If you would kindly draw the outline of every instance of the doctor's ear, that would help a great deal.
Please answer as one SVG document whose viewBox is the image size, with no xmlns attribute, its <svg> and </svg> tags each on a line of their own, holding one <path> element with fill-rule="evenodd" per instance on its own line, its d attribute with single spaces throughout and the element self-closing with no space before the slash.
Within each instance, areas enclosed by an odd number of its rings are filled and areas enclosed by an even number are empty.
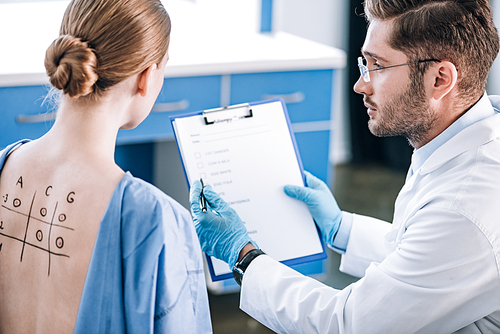
<svg viewBox="0 0 500 334">
<path fill-rule="evenodd" d="M 143 97 L 146 96 L 153 77 L 153 73 L 157 68 L 157 64 L 153 64 L 139 74 L 138 86 L 138 90 L 139 94 Z"/>
<path fill-rule="evenodd" d="M 458 77 L 458 70 L 452 62 L 446 61 L 442 61 L 431 67 L 430 70 L 432 76 L 433 84 L 433 88 L 432 96 L 435 100 L 439 100 L 446 96 L 456 85 Z"/>
</svg>

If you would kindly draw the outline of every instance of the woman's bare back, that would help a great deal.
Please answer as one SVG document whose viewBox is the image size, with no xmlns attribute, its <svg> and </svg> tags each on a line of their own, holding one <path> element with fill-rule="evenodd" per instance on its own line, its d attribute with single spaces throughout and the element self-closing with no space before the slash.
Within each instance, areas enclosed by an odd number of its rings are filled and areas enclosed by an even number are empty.
<svg viewBox="0 0 500 334">
<path fill-rule="evenodd" d="M 52 149 L 38 140 L 21 146 L 9 156 L 0 175 L 0 333 L 69 333 L 73 331 L 86 275 L 100 223 L 114 189 L 124 173 L 116 166 L 104 166 L 81 155 Z"/>
</svg>

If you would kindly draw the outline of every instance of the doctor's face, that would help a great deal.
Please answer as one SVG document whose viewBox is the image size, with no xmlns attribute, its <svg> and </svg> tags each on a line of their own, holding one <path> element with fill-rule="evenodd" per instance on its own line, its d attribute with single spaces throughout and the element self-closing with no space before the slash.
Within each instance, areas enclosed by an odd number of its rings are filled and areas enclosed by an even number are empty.
<svg viewBox="0 0 500 334">
<path fill-rule="evenodd" d="M 418 148 L 420 143 L 425 138 L 427 133 L 431 130 L 436 119 L 436 113 L 430 106 L 423 83 L 423 78 L 410 78 L 410 66 L 406 65 L 377 70 L 369 72 L 370 81 L 366 82 L 360 77 L 354 87 L 355 92 L 362 94 L 369 118 L 368 126 L 372 134 L 380 137 L 401 135 L 406 137 L 413 146 Z M 362 50 L 363 55 L 366 60 L 366 67 L 370 70 L 408 63 L 406 55 L 402 52 L 391 48 L 387 43 L 392 25 L 392 21 L 379 21 L 375 20 L 370 23 Z"/>
</svg>

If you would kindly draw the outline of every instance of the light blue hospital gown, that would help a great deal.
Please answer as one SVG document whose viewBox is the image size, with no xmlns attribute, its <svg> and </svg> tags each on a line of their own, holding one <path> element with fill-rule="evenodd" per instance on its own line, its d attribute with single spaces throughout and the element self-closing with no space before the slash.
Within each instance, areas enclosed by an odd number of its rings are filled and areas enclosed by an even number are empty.
<svg viewBox="0 0 500 334">
<path fill-rule="evenodd" d="M 127 173 L 114 191 L 100 225 L 85 283 L 75 328 L 75 333 L 212 333 L 211 324 L 200 246 L 189 212 L 176 202 L 155 187 Z M 0 173 L 4 164 L 5 158 L 16 142 L 0 152 Z"/>
</svg>

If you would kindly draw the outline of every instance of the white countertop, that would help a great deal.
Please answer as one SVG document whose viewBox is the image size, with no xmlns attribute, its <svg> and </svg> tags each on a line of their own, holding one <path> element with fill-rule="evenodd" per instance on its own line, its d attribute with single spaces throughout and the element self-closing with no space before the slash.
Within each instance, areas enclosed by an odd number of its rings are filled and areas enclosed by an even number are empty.
<svg viewBox="0 0 500 334">
<path fill-rule="evenodd" d="M 162 0 L 172 20 L 172 30 L 169 54 L 170 59 L 165 71 L 165 77 L 177 77 L 242 73 L 341 68 L 345 66 L 346 56 L 344 51 L 282 32 L 264 34 L 258 33 L 260 14 L 259 0 L 236 1 L 232 0 L 197 0 L 196 3 L 184 0 Z M 44 84 L 48 82 L 43 63 L 46 49 L 57 36 L 64 11 L 69 1 L 48 1 L 44 2 L 0 3 L 0 86 L 19 86 Z M 214 1 L 223 6 L 225 11 L 214 5 Z"/>
</svg>

